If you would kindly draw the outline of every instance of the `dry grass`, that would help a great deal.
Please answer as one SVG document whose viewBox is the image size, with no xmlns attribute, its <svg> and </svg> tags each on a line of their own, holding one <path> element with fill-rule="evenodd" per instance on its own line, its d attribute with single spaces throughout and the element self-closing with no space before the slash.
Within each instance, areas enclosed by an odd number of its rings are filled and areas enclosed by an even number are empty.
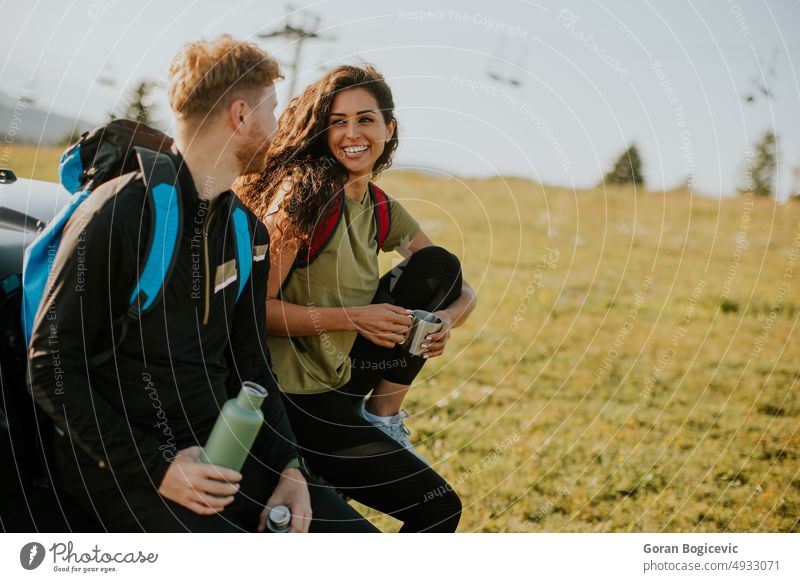
<svg viewBox="0 0 800 582">
<path fill-rule="evenodd" d="M 38 148 L 33 145 L 17 145 L 7 146 L 0 147 L 0 167 L 12 169 L 19 178 L 31 178 L 49 181 L 58 181 L 58 164 L 62 148 Z"/>
</svg>

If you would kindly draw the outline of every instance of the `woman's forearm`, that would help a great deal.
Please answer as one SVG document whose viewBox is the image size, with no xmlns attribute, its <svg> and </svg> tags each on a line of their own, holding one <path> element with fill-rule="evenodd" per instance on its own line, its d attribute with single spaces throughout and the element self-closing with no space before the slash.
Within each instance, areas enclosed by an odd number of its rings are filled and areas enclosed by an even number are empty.
<svg viewBox="0 0 800 582">
<path fill-rule="evenodd" d="M 285 302 L 278 299 L 267 299 L 267 331 L 269 335 L 286 337 L 291 336 L 305 336 L 320 335 L 327 332 L 340 331 L 356 331 L 356 326 L 353 320 L 353 308 L 304 306 Z"/>
<path fill-rule="evenodd" d="M 474 290 L 463 280 L 461 295 L 443 311 L 449 315 L 452 322 L 452 327 L 457 327 L 465 322 L 475 307 L 477 302 L 477 296 Z"/>
</svg>

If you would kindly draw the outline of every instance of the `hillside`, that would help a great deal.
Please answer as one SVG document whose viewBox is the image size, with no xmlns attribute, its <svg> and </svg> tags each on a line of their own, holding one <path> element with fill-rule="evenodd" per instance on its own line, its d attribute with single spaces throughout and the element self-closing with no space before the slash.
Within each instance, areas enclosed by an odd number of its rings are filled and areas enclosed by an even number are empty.
<svg viewBox="0 0 800 582">
<path fill-rule="evenodd" d="M 48 146 L 59 143 L 67 136 L 75 133 L 79 134 L 90 129 L 93 125 L 82 120 L 76 120 L 71 116 L 66 116 L 39 108 L 23 99 L 14 98 L 0 92 L 0 127 L 4 128 L 4 143 L 25 144 L 40 144 Z"/>
</svg>

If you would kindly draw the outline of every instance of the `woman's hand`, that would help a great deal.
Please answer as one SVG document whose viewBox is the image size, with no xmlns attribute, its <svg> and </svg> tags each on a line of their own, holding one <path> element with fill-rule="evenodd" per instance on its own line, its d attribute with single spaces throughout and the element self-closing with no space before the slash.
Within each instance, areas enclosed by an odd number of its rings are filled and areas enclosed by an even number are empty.
<svg viewBox="0 0 800 582">
<path fill-rule="evenodd" d="M 403 341 L 412 321 L 411 310 L 385 303 L 352 308 L 348 311 L 355 326 L 355 330 L 367 339 L 378 346 L 391 348 Z"/>
<path fill-rule="evenodd" d="M 232 502 L 239 489 L 239 482 L 243 476 L 238 472 L 224 467 L 206 464 L 201 461 L 202 447 L 194 446 L 179 451 L 172 461 L 158 489 L 160 495 L 201 515 L 211 515 L 223 511 L 226 506 Z"/>
<path fill-rule="evenodd" d="M 444 349 L 450 338 L 450 331 L 453 325 L 453 321 L 450 315 L 445 311 L 439 311 L 432 313 L 444 322 L 442 327 L 438 332 L 428 335 L 425 339 L 421 347 L 426 350 L 422 357 L 428 359 L 442 355 Z"/>
</svg>

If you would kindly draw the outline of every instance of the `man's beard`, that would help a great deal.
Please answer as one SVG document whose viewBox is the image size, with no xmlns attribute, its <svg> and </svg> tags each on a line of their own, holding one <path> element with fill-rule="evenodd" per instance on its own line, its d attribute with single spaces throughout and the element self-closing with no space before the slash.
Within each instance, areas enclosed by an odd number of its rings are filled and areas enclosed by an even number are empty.
<svg viewBox="0 0 800 582">
<path fill-rule="evenodd" d="M 236 151 L 236 157 L 241 175 L 255 174 L 263 171 L 266 166 L 266 157 L 270 142 L 269 137 L 259 133 L 257 136 L 252 136 Z"/>
</svg>

